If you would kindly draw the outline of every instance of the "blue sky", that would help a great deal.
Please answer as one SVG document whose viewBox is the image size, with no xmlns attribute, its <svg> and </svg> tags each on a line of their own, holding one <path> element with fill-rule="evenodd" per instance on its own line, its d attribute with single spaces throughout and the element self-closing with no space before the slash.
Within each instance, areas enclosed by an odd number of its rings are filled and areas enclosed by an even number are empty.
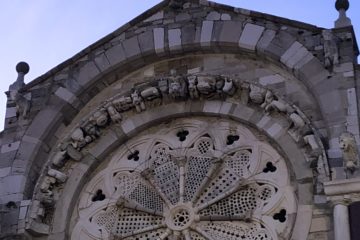
<svg viewBox="0 0 360 240">
<path fill-rule="evenodd" d="M 1 33 L 0 48 L 0 92 L 4 93 L 10 84 L 15 81 L 17 76 L 14 66 L 20 61 L 27 61 L 30 66 L 30 73 L 26 75 L 25 82 L 29 82 L 77 53 L 89 45 L 115 30 L 138 15 L 160 2 L 160 0 L 141 0 L 130 1 L 108 0 L 97 1 L 93 0 L 75 0 L 71 1 L 59 0 L 34 0 L 30 1 L 22 0 L 2 0 L 0 4 L 0 29 Z M 334 6 L 335 0 L 216 0 L 216 2 L 266 13 L 313 24 L 320 27 L 331 28 L 339 15 Z M 360 11 L 360 0 L 350 0 L 350 8 L 348 12 L 358 37 L 360 40 L 360 14 L 356 14 L 356 10 Z M 0 94 L 0 129 L 2 129 L 6 103 L 5 94 Z"/>
</svg>

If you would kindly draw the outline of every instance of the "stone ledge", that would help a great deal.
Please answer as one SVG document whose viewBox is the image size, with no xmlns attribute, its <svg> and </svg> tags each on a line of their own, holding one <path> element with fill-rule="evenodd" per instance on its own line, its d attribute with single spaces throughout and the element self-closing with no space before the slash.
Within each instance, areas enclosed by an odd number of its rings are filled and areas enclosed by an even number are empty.
<svg viewBox="0 0 360 240">
<path fill-rule="evenodd" d="M 353 193 L 360 192 L 360 178 L 353 178 L 355 179 L 337 180 L 326 182 L 324 184 L 324 190 L 326 195 L 329 196 L 340 195 L 349 194 Z"/>
</svg>

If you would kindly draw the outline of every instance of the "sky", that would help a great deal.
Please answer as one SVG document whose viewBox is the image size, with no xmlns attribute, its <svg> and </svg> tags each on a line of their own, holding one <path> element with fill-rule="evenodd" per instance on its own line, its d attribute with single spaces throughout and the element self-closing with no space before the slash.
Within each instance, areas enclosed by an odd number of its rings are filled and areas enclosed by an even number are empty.
<svg viewBox="0 0 360 240">
<path fill-rule="evenodd" d="M 125 0 L 73 0 L 69 1 L 63 0 L 2 0 L 0 4 L 0 93 L 0 130 L 2 129 L 5 116 L 6 100 L 5 93 L 8 89 L 9 85 L 15 81 L 17 76 L 15 69 L 16 64 L 21 61 L 26 61 L 30 66 L 30 71 L 25 78 L 25 83 L 28 83 L 74 55 L 101 38 L 112 32 L 140 14 L 160 2 L 160 0 L 135 0 L 131 1 Z M 296 20 L 327 28 L 334 28 L 334 22 L 339 16 L 334 6 L 335 0 L 216 0 L 216 2 Z M 360 0 L 350 0 L 350 8 L 347 13 L 351 20 L 359 40 L 360 38 L 360 14 L 356 14 L 356 10 L 360 11 Z"/>
</svg>

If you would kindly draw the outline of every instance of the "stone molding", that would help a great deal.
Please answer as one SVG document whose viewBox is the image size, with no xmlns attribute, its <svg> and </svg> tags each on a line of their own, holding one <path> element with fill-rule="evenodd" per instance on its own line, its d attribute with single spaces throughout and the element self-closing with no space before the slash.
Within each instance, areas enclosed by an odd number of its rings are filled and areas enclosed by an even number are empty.
<svg viewBox="0 0 360 240">
<path fill-rule="evenodd" d="M 300 175 L 296 176 L 299 182 L 308 178 L 312 178 L 311 170 L 304 170 L 302 177 L 299 169 L 308 169 L 311 161 L 315 162 L 322 179 L 329 179 L 326 156 L 321 142 L 310 122 L 300 110 L 294 105 L 289 105 L 266 88 L 225 76 L 200 75 L 202 74 L 183 76 L 174 74 L 167 77 L 163 77 L 135 87 L 131 92 L 126 92 L 110 98 L 88 115 L 71 131 L 71 135 L 63 139 L 57 151 L 53 152 L 36 187 L 33 202 L 40 202 L 40 205 L 34 206 L 31 212 L 40 213 L 28 218 L 30 231 L 37 231 L 31 228 L 33 221 L 40 221 L 40 224 L 44 224 L 44 216 L 51 214 L 43 212 L 55 208 L 54 222 L 61 221 L 57 216 L 56 202 L 70 210 L 74 200 L 64 198 L 61 194 L 62 188 L 71 185 L 82 184 L 83 179 L 73 178 L 76 167 L 72 172 L 68 172 L 69 164 L 80 167 L 79 171 L 76 176 L 89 174 L 90 169 L 87 164 L 96 162 L 105 157 L 119 144 L 143 129 L 167 118 L 184 116 L 197 114 L 202 115 L 228 117 L 254 126 L 276 141 L 295 142 L 294 148 L 299 148 L 302 158 L 292 157 L 291 149 L 283 149 L 291 161 L 292 166 Z M 60 228 L 59 232 L 64 231 L 66 227 L 62 223 Z M 74 186 L 70 186 L 74 192 L 68 196 L 76 196 Z M 54 220 L 50 220 L 49 225 Z"/>
</svg>

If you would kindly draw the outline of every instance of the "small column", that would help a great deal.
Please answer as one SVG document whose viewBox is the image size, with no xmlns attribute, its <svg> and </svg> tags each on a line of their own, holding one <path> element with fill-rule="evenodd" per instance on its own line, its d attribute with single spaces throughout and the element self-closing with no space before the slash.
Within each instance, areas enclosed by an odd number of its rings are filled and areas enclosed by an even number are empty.
<svg viewBox="0 0 360 240">
<path fill-rule="evenodd" d="M 348 206 L 344 203 L 336 203 L 334 207 L 334 228 L 335 240 L 351 240 L 350 233 L 349 213 Z"/>
</svg>

